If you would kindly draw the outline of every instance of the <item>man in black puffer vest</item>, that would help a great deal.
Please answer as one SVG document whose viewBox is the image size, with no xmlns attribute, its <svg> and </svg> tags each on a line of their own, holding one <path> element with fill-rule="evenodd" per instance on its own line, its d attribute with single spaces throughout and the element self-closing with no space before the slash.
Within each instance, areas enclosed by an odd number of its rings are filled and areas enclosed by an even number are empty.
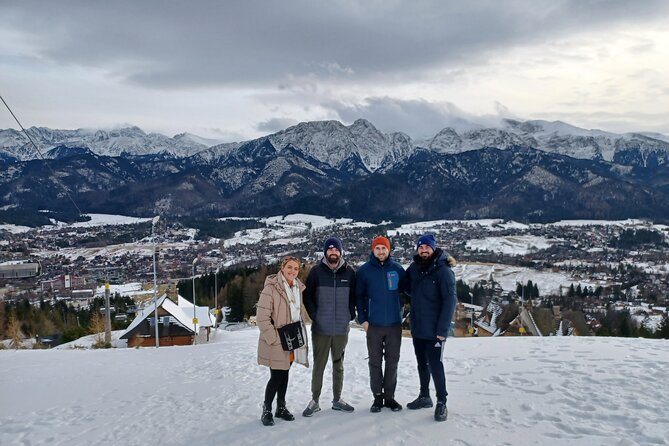
<svg viewBox="0 0 669 446">
<path fill-rule="evenodd" d="M 319 401 L 326 364 L 329 354 L 332 358 L 333 380 L 333 394 L 332 409 L 351 413 L 355 409 L 340 397 L 343 386 L 344 370 L 343 364 L 345 348 L 348 342 L 349 322 L 355 318 L 355 272 L 342 258 L 343 248 L 341 240 L 331 236 L 324 244 L 324 258 L 312 268 L 305 282 L 306 287 L 303 293 L 304 305 L 312 321 L 312 342 L 314 362 L 312 374 L 312 398 L 302 415 L 308 417 L 320 410 Z"/>
</svg>

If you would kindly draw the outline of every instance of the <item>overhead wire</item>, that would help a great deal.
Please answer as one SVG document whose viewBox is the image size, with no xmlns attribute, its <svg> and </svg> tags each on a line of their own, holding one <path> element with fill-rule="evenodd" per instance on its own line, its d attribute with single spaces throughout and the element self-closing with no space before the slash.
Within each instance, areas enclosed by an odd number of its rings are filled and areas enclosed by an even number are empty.
<svg viewBox="0 0 669 446">
<path fill-rule="evenodd" d="M 0 93 L 0 99 L 11 115 L 27 139 L 29 140 L 30 144 L 39 157 L 44 163 L 51 173 L 53 181 L 55 181 L 58 186 L 62 188 L 65 194 L 76 210 L 79 216 L 85 215 L 66 186 L 59 179 L 57 174 L 48 162 L 48 158 L 44 155 L 35 141 L 28 131 L 22 124 L 2 95 Z M 102 243 L 105 243 L 99 235 L 95 232 L 93 232 L 93 237 Z M 84 225 L 89 228 L 94 228 L 90 220 L 84 222 Z M 109 273 L 105 264 L 105 274 L 106 280 L 108 283 L 108 275 Z M 102 164 L 110 173 L 115 174 L 109 167 Z"/>
<path fill-rule="evenodd" d="M 3 96 L 0 93 L 0 98 L 5 106 L 24 134 L 28 139 L 39 156 L 43 161 L 47 160 L 46 158 L 39 149 L 39 148 L 31 136 L 23 126 L 19 120 L 5 100 Z M 83 213 L 80 208 L 77 204 L 67 188 L 58 178 L 55 172 L 49 164 L 50 163 L 45 162 L 46 167 L 51 171 L 53 180 L 63 189 L 66 195 L 77 211 L 79 215 L 82 215 Z"/>
</svg>

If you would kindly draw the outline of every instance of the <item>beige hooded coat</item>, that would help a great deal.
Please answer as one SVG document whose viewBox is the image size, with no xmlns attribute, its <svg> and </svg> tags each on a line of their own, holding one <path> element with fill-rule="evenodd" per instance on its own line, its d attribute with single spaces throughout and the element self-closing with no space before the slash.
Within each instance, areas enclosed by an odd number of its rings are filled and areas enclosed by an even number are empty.
<svg viewBox="0 0 669 446">
<path fill-rule="evenodd" d="M 284 351 L 276 329 L 292 322 L 288 297 L 286 293 L 284 277 L 279 273 L 267 276 L 257 305 L 256 320 L 260 333 L 258 344 L 258 363 L 273 369 L 286 370 L 290 369 L 290 352 Z M 307 312 L 301 301 L 300 310 L 300 317 L 303 322 L 307 320 Z M 301 352 L 299 356 L 304 356 L 304 352 L 308 352 L 308 340 Z M 305 287 L 299 280 L 296 279 L 301 294 Z"/>
</svg>

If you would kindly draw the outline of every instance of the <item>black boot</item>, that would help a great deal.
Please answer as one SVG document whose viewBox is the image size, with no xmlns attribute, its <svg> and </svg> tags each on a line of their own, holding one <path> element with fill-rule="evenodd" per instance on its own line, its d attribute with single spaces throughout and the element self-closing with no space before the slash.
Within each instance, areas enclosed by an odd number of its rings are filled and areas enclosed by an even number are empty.
<svg viewBox="0 0 669 446">
<path fill-rule="evenodd" d="M 447 406 L 446 405 L 446 401 L 442 401 L 438 400 L 435 408 L 435 412 L 434 416 L 435 420 L 440 422 L 442 421 L 446 421 L 448 414 Z"/>
<path fill-rule="evenodd" d="M 277 404 L 277 408 L 275 413 L 275 417 L 278 418 L 282 419 L 286 421 L 292 421 L 295 419 L 293 415 L 289 412 L 287 408 L 286 409 L 285 401 L 278 401 Z"/>
<path fill-rule="evenodd" d="M 374 401 L 370 409 L 370 412 L 375 413 L 377 413 L 381 411 L 384 404 L 383 403 L 384 399 L 383 398 L 383 394 L 378 394 L 374 396 Z"/>
<path fill-rule="evenodd" d="M 275 424 L 274 421 L 271 410 L 271 405 L 265 404 L 263 406 L 263 411 L 261 416 L 261 420 L 264 426 L 271 426 Z"/>
<path fill-rule="evenodd" d="M 391 398 L 385 397 L 384 407 L 390 408 L 393 412 L 401 411 L 402 409 L 402 405 L 397 402 L 394 398 Z"/>
<path fill-rule="evenodd" d="M 431 398 L 430 398 L 429 394 L 421 394 L 413 401 L 407 404 L 407 408 L 413 410 L 425 408 L 429 408 L 433 407 L 433 403 Z"/>
</svg>

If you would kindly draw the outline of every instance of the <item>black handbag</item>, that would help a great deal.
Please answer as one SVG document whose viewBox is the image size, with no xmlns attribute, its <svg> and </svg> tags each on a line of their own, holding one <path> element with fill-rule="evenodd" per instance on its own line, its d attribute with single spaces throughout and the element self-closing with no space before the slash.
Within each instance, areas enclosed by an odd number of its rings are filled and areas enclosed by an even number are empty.
<svg viewBox="0 0 669 446">
<path fill-rule="evenodd" d="M 304 331 L 303 326 L 301 321 L 297 321 L 283 326 L 277 329 L 281 344 L 284 351 L 292 351 L 305 345 L 306 341 L 306 337 Z"/>
</svg>

